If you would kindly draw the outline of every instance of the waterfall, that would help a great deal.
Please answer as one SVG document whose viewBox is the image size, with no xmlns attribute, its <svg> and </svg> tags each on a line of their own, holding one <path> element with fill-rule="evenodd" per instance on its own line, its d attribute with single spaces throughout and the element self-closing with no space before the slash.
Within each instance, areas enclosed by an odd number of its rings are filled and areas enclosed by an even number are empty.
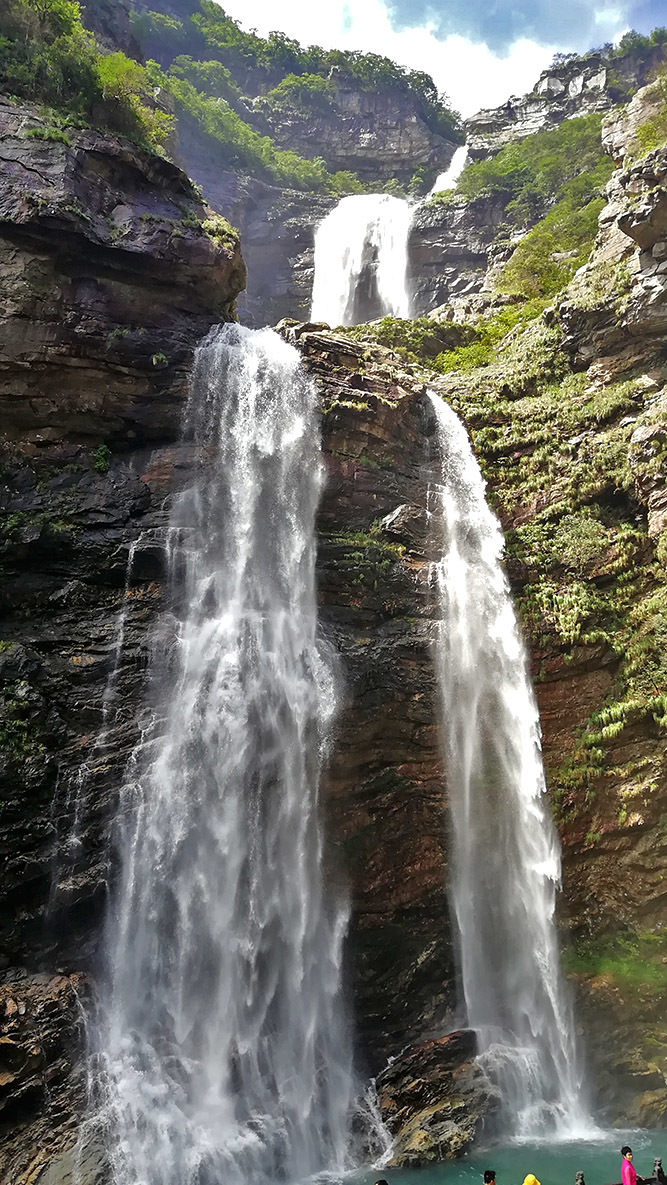
<svg viewBox="0 0 667 1185">
<path fill-rule="evenodd" d="M 346 196 L 323 220 L 316 231 L 314 275 L 311 320 L 328 322 L 331 326 L 357 324 L 386 315 L 405 318 L 409 316 L 409 298 L 407 288 L 407 262 L 408 238 L 412 217 L 412 207 L 408 202 L 386 194 Z"/>
<path fill-rule="evenodd" d="M 446 171 L 438 175 L 429 195 L 431 196 L 437 193 L 453 189 L 456 185 L 459 178 L 467 162 L 468 154 L 468 148 L 465 144 L 458 147 L 455 151 L 451 161 Z"/>
<path fill-rule="evenodd" d="M 272 332 L 225 325 L 212 332 L 197 351 L 184 425 L 195 459 L 195 477 L 174 502 L 168 535 L 171 605 L 159 624 L 152 675 L 158 724 L 131 760 L 118 809 L 119 881 L 113 894 L 107 935 L 108 983 L 102 1003 L 99 1042 L 108 1108 L 110 1154 L 115 1185 L 224 1185 L 300 1180 L 322 1169 L 340 1171 L 344 1163 L 350 1095 L 349 1043 L 340 996 L 341 957 L 347 910 L 323 891 L 321 830 L 318 820 L 318 780 L 334 695 L 331 664 L 316 635 L 314 518 L 322 480 L 316 393 L 295 350 Z"/>
<path fill-rule="evenodd" d="M 570 1007 L 560 969 L 555 919 L 555 899 L 560 880 L 560 846 L 546 803 L 538 713 L 507 580 L 501 566 L 504 542 L 501 527 L 485 501 L 485 485 L 462 423 L 443 401 L 433 394 L 443 484 L 432 491 L 432 512 L 443 557 L 433 566 L 441 613 L 436 663 L 441 691 L 448 795 L 452 827 L 452 899 L 460 937 L 462 983 L 469 1023 L 478 1033 L 481 1062 L 500 1090 L 505 1109 L 504 1132 L 522 1138 L 591 1134 L 592 1125 L 585 1106 Z"/>
</svg>

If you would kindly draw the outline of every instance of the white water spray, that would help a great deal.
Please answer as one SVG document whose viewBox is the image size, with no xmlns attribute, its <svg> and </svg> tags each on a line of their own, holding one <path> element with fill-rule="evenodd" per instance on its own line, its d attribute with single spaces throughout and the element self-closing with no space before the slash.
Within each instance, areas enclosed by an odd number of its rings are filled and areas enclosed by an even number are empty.
<svg viewBox="0 0 667 1185">
<path fill-rule="evenodd" d="M 456 185 L 459 178 L 467 162 L 468 154 L 468 148 L 465 144 L 459 146 L 455 151 L 451 161 L 446 171 L 438 175 L 429 195 L 431 196 L 437 193 L 453 189 Z"/>
<path fill-rule="evenodd" d="M 107 1085 L 113 1179 L 116 1185 L 256 1185 L 277 1180 L 292 1182 L 344 1166 L 351 1085 L 349 1047 L 340 996 L 340 971 L 347 912 L 323 893 L 322 845 L 317 802 L 322 749 L 334 699 L 331 671 L 316 636 L 314 519 L 321 483 L 316 391 L 303 372 L 297 352 L 274 334 L 228 325 L 214 331 L 198 349 L 184 428 L 199 458 L 192 486 L 175 499 L 168 536 L 174 617 L 163 617 L 162 636 L 171 638 L 153 674 L 163 717 L 161 735 L 146 739 L 130 764 L 119 813 L 121 873 L 108 933 L 109 980 L 99 1041 Z"/>
<path fill-rule="evenodd" d="M 407 262 L 408 238 L 412 217 L 412 207 L 408 202 L 387 194 L 345 196 L 320 224 L 315 235 L 315 265 L 311 320 L 327 322 L 330 326 L 358 324 L 385 315 L 404 318 L 409 316 L 409 299 L 407 287 Z"/>
<path fill-rule="evenodd" d="M 453 901 L 460 937 L 462 978 L 469 1025 L 477 1030 L 482 1063 L 502 1094 L 506 1134 L 522 1138 L 590 1136 L 592 1128 L 584 1099 L 571 1012 L 561 973 L 555 921 L 555 899 L 560 880 L 560 849 L 546 801 L 538 714 L 508 584 L 501 565 L 504 543 L 501 527 L 485 501 L 485 485 L 462 423 L 442 400 L 432 395 L 442 467 L 442 485 L 432 490 L 432 513 L 441 535 L 442 559 L 433 566 L 442 614 L 437 653 L 437 666 L 442 698 L 447 781 L 453 836 Z"/>
</svg>

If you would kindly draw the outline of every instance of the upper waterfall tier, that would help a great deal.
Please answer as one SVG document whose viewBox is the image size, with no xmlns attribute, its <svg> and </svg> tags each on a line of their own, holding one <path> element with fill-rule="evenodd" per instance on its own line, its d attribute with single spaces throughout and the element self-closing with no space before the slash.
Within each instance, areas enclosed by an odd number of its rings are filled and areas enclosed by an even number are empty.
<svg viewBox="0 0 667 1185">
<path fill-rule="evenodd" d="M 550 1133 L 571 1136 L 592 1130 L 584 1099 L 570 1004 L 562 981 L 555 921 L 555 899 L 560 880 L 560 848 L 548 809 L 541 752 L 539 719 L 510 592 L 501 564 L 504 542 L 500 524 L 486 503 L 484 482 L 462 422 L 440 398 L 434 395 L 443 483 L 432 490 L 432 512 L 443 556 L 433 567 L 441 608 L 437 664 L 443 707 L 443 730 L 452 831 L 452 897 L 460 938 L 462 981 L 469 1023 L 478 1033 L 483 1064 L 500 1089 L 505 1113 L 504 1133 L 535 1139 Z"/>
<path fill-rule="evenodd" d="M 468 146 L 465 144 L 459 146 L 454 153 L 448 168 L 437 177 L 430 192 L 430 196 L 436 193 L 446 191 L 455 188 L 457 182 L 467 162 L 469 153 Z"/>
<path fill-rule="evenodd" d="M 327 322 L 330 326 L 359 324 L 384 315 L 408 317 L 410 304 L 407 287 L 407 256 L 408 236 L 412 218 L 412 208 L 408 202 L 386 194 L 346 196 L 321 223 L 315 235 L 315 261 L 311 320 Z"/>
</svg>

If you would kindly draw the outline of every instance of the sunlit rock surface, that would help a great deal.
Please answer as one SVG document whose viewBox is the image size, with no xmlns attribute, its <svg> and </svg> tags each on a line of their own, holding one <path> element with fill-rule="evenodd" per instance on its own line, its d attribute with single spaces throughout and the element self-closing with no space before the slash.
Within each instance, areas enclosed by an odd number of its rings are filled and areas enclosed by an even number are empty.
<svg viewBox="0 0 667 1185">
<path fill-rule="evenodd" d="M 531 92 L 523 96 L 509 98 L 506 103 L 494 109 L 482 110 L 465 121 L 466 131 L 470 154 L 473 159 L 484 159 L 493 155 L 508 143 L 554 126 L 571 117 L 610 110 L 629 98 L 635 89 L 648 82 L 657 66 L 664 60 L 665 50 L 661 45 L 647 52 L 630 54 L 620 59 L 602 50 L 579 56 L 575 54 L 563 55 L 563 61 L 543 72 Z"/>
</svg>

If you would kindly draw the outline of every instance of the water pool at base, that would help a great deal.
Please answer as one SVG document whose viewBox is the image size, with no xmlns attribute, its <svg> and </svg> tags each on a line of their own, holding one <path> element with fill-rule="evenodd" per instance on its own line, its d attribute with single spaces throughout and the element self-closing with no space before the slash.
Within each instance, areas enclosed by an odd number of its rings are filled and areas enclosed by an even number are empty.
<svg viewBox="0 0 667 1185">
<path fill-rule="evenodd" d="M 575 1185 L 575 1175 L 581 1169 L 584 1173 L 586 1185 L 608 1185 L 621 1179 L 621 1146 L 626 1143 L 633 1147 L 635 1167 L 639 1176 L 649 1177 L 652 1173 L 654 1157 L 663 1157 L 667 1166 L 667 1131 L 641 1131 L 626 1129 L 614 1129 L 602 1133 L 598 1139 L 589 1142 L 495 1145 L 478 1149 L 460 1160 L 421 1169 L 377 1169 L 355 1177 L 355 1185 L 370 1185 L 383 1178 L 391 1185 L 481 1185 L 483 1171 L 487 1168 L 496 1169 L 497 1185 L 521 1185 L 526 1175 L 533 1172 L 541 1185 Z"/>
</svg>

